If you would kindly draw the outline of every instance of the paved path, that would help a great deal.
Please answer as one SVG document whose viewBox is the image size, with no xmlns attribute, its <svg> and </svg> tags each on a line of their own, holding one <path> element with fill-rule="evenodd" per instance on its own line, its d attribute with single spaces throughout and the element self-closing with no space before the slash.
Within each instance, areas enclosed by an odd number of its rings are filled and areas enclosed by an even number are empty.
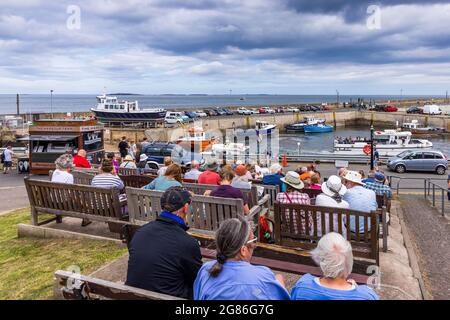
<svg viewBox="0 0 450 320">
<path fill-rule="evenodd" d="M 425 285 L 427 291 L 431 294 L 434 299 L 450 299 L 450 221 L 440 215 L 436 209 L 432 208 L 428 202 L 422 196 L 406 195 L 402 195 L 401 198 L 404 219 L 413 243 L 415 252 L 417 256 L 419 265 Z"/>
</svg>

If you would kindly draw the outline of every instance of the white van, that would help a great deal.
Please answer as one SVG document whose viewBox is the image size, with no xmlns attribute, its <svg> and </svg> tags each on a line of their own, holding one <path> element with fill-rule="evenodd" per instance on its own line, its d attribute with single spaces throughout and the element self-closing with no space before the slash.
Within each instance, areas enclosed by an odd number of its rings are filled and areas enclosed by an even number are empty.
<svg viewBox="0 0 450 320">
<path fill-rule="evenodd" d="M 183 120 L 181 121 L 183 122 L 189 122 L 189 117 L 184 114 L 184 112 L 168 111 L 166 113 L 166 119 L 168 115 L 170 117 L 175 117 Z"/>
<path fill-rule="evenodd" d="M 177 116 L 170 115 L 166 115 L 165 120 L 166 123 L 169 124 L 183 123 L 184 122 L 182 118 Z"/>
<path fill-rule="evenodd" d="M 425 105 L 423 108 L 423 113 L 426 114 L 434 114 L 438 115 L 442 114 L 442 111 L 438 105 Z"/>
</svg>

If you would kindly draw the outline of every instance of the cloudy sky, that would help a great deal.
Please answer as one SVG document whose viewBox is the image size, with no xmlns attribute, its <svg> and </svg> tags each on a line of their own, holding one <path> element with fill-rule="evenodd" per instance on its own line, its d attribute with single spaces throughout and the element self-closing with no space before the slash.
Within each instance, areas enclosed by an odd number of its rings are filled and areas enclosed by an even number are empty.
<svg viewBox="0 0 450 320">
<path fill-rule="evenodd" d="M 72 0 L 49 1 L 45 0 L 0 0 L 0 93 L 47 93 L 51 88 L 60 93 L 101 93 L 106 86 L 108 92 L 129 92 L 153 94 L 176 93 L 227 94 L 231 88 L 235 94 L 267 93 L 280 94 L 334 94 L 337 88 L 341 94 L 399 94 L 402 88 L 404 94 L 444 94 L 450 87 L 450 1 L 408 1 L 398 0 L 375 2 L 360 0 L 351 1 L 335 0 L 99 0 L 92 1 Z M 379 11 L 373 10 L 369 5 L 378 5 Z"/>
</svg>

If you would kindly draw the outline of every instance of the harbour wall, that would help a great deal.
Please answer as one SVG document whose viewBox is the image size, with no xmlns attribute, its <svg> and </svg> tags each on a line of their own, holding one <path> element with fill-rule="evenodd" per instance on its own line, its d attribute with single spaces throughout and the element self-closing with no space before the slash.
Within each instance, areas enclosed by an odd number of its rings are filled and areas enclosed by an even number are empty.
<svg viewBox="0 0 450 320">
<path fill-rule="evenodd" d="M 285 125 L 302 121 L 304 117 L 313 117 L 325 119 L 327 123 L 336 127 L 343 127 L 353 125 L 361 125 L 390 126 L 395 127 L 396 124 L 400 125 L 405 122 L 409 122 L 416 118 L 420 123 L 431 126 L 445 128 L 446 132 L 450 132 L 450 117 L 446 116 L 407 114 L 403 112 L 390 113 L 352 110 L 340 110 L 315 113 L 304 113 L 264 114 L 260 114 L 248 116 L 240 115 L 212 117 L 200 120 L 186 125 L 187 127 L 196 126 L 201 126 L 206 131 L 224 131 L 228 129 L 239 128 L 246 129 L 255 127 L 256 121 L 261 120 L 277 125 L 282 133 Z M 161 141 L 170 141 L 182 134 L 183 128 L 176 126 L 169 127 L 167 126 L 149 129 L 113 128 L 107 128 L 105 135 L 105 139 L 110 143 L 114 143 L 119 142 L 122 136 L 126 136 L 129 140 L 140 141 L 146 135 L 150 140 Z"/>
</svg>

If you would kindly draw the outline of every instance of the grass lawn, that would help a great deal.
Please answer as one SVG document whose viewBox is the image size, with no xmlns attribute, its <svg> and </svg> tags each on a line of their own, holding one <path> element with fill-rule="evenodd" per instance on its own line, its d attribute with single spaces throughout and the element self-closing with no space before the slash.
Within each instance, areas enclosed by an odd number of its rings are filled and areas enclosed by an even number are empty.
<svg viewBox="0 0 450 320">
<path fill-rule="evenodd" d="M 45 239 L 17 238 L 17 223 L 30 223 L 30 209 L 16 211 L 0 217 L 0 300 L 9 299 L 51 299 L 53 295 L 53 272 L 59 269 L 64 270 L 71 266 L 78 266 L 83 274 L 89 274 L 103 265 L 123 255 L 128 250 L 111 242 L 94 240 L 58 239 Z"/>
</svg>

